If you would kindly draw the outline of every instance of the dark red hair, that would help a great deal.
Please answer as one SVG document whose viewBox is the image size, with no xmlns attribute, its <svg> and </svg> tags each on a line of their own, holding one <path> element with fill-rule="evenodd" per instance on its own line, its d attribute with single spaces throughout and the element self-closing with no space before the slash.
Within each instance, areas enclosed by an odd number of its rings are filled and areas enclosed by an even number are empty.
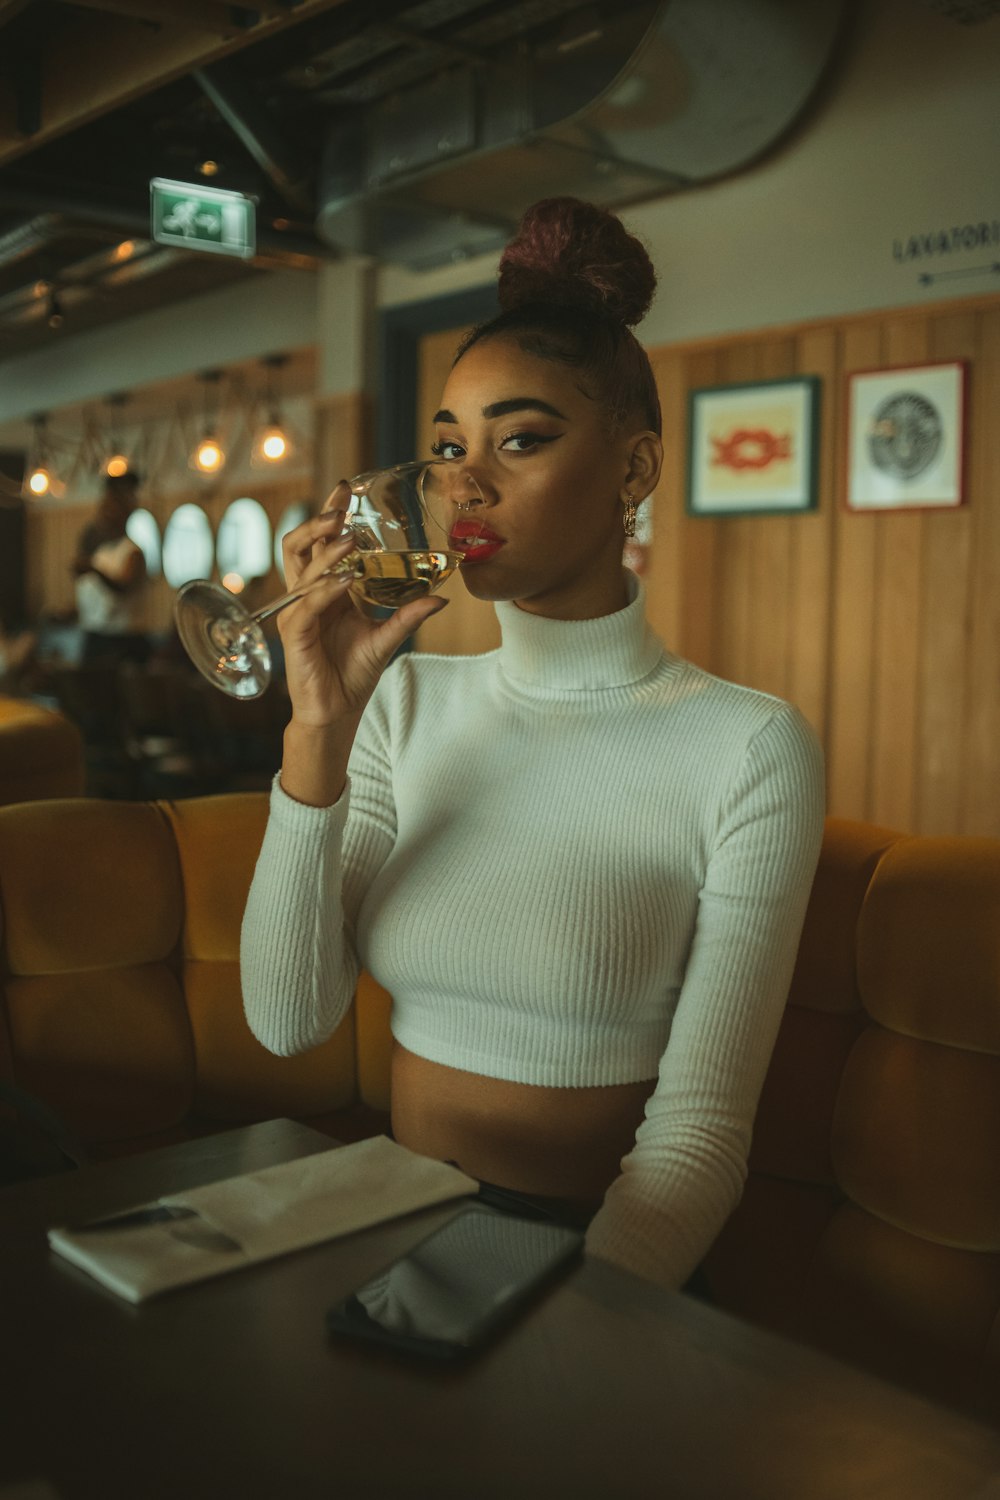
<svg viewBox="0 0 1000 1500">
<path fill-rule="evenodd" d="M 540 200 L 525 212 L 517 233 L 501 256 L 498 284 L 499 315 L 469 332 L 458 350 L 455 363 L 478 341 L 502 335 L 513 336 L 524 351 L 579 369 L 587 394 L 605 406 L 614 426 L 636 419 L 658 433 L 662 430 L 659 399 L 649 358 L 630 330 L 646 314 L 656 289 L 656 275 L 646 250 L 612 213 L 570 196 Z"/>
</svg>

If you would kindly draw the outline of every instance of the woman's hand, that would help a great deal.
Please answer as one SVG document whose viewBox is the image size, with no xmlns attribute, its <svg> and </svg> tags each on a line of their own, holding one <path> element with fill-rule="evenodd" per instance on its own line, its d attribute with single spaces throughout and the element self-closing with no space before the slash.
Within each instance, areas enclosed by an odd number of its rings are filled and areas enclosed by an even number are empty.
<svg viewBox="0 0 1000 1500">
<path fill-rule="evenodd" d="M 282 610 L 276 619 L 284 650 L 287 683 L 292 705 L 292 723 L 310 731 L 348 728 L 351 736 L 381 674 L 402 642 L 428 617 L 443 608 L 446 601 L 438 598 L 421 599 L 399 609 L 383 623 L 366 620 L 347 597 L 353 575 L 321 577 L 354 550 L 353 538 L 341 534 L 351 491 L 343 480 L 329 498 L 321 514 L 290 531 L 283 540 L 283 562 L 289 590 L 323 579 L 300 600 Z"/>
</svg>

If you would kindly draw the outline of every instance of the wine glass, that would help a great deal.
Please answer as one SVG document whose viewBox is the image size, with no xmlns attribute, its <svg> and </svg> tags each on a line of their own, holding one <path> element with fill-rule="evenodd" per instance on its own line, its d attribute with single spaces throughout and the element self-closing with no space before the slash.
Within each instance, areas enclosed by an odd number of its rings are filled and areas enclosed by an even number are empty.
<svg viewBox="0 0 1000 1500">
<path fill-rule="evenodd" d="M 454 466 L 445 460 L 416 460 L 357 475 L 350 483 L 351 496 L 343 532 L 353 534 L 356 548 L 321 576 L 352 574 L 350 596 L 361 612 L 374 617 L 380 609 L 394 609 L 435 591 L 461 562 L 460 554 L 448 548 L 448 522 L 456 476 Z M 179 590 L 173 610 L 180 639 L 190 659 L 206 679 L 229 696 L 246 699 L 261 696 L 271 681 L 273 660 L 261 624 L 314 587 L 319 579 L 289 591 L 252 613 L 223 585 L 194 579 Z"/>
</svg>

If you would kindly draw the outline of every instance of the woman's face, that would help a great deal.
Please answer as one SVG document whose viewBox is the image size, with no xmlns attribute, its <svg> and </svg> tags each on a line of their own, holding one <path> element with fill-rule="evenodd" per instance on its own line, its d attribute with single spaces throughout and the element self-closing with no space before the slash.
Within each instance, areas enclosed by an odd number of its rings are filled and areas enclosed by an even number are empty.
<svg viewBox="0 0 1000 1500">
<path fill-rule="evenodd" d="M 469 593 L 486 600 L 514 600 L 525 610 L 561 620 L 593 618 L 622 607 L 627 600 L 622 569 L 624 495 L 630 489 L 638 501 L 652 489 L 657 474 L 646 472 L 653 460 L 658 473 L 659 446 L 654 434 L 610 434 L 602 408 L 579 388 L 573 368 L 524 352 L 512 338 L 500 336 L 475 344 L 450 372 L 436 419 L 435 453 L 460 466 L 454 497 L 484 501 L 454 515 L 450 541 L 463 556 L 462 576 Z M 642 450 L 637 474 L 636 449 Z"/>
</svg>

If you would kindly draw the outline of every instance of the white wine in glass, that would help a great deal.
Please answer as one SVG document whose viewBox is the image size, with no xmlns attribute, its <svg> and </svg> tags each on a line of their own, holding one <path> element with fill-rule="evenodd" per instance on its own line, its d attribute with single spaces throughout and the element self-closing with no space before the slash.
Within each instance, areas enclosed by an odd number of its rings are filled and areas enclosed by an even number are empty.
<svg viewBox="0 0 1000 1500">
<path fill-rule="evenodd" d="M 377 609 L 395 609 L 435 591 L 455 570 L 462 557 L 447 547 L 448 521 L 455 470 L 442 460 L 417 460 L 356 476 L 350 483 L 351 496 L 343 534 L 353 534 L 356 548 L 322 576 L 352 574 L 351 596 L 364 614 Z M 228 589 L 206 580 L 194 580 L 180 588 L 173 609 L 180 639 L 190 659 L 206 679 L 229 696 L 254 699 L 265 691 L 272 678 L 271 652 L 262 628 L 264 622 L 308 592 L 319 580 L 294 589 L 252 613 Z"/>
</svg>

